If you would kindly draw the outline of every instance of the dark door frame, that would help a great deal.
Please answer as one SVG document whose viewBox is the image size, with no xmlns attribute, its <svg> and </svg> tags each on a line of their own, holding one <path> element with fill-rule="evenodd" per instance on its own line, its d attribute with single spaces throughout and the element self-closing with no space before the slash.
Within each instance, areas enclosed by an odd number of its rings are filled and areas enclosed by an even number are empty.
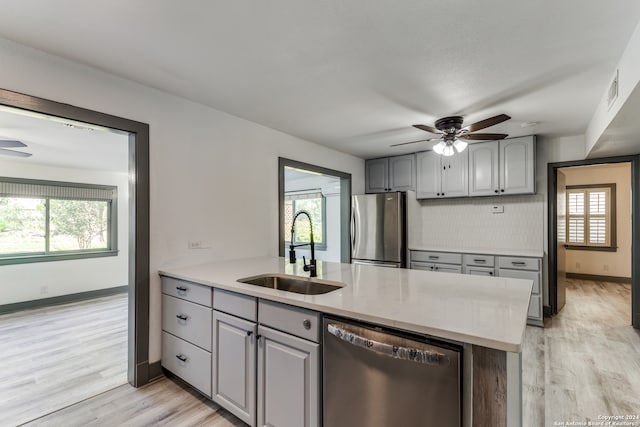
<svg viewBox="0 0 640 427">
<path fill-rule="evenodd" d="M 129 133 L 129 267 L 128 299 L 129 309 L 128 342 L 128 380 L 131 385 L 138 387 L 149 382 L 149 270 L 149 125 L 123 118 L 41 98 L 6 90 L 0 88 L 0 105 L 8 106 L 49 115 L 124 131 Z"/>
<path fill-rule="evenodd" d="M 310 171 L 326 175 L 334 176 L 340 178 L 340 208 L 341 262 L 346 263 L 351 263 L 351 257 L 350 226 L 351 206 L 351 174 L 319 166 L 285 158 L 279 156 L 278 161 L 278 180 L 279 226 L 278 224 L 279 234 L 278 244 L 279 246 L 279 256 L 284 258 L 285 254 L 284 244 L 285 240 L 284 219 L 284 208 L 285 168 L 286 166 Z"/>
<path fill-rule="evenodd" d="M 640 198 L 638 190 L 640 189 L 640 155 L 608 157 L 553 163 L 549 163 L 547 167 L 548 203 L 548 276 L 549 302 L 552 315 L 557 313 L 557 266 L 556 249 L 557 241 L 556 232 L 557 228 L 556 217 L 556 204 L 557 190 L 556 192 L 557 169 L 576 166 L 586 166 L 627 162 L 631 164 L 632 219 L 632 300 L 632 324 L 634 328 L 640 328 L 640 220 Z"/>
</svg>

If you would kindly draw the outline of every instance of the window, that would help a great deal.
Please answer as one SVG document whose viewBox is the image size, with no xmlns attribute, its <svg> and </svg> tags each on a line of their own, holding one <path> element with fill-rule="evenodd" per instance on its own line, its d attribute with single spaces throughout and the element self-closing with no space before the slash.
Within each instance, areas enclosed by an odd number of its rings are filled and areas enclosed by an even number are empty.
<svg viewBox="0 0 640 427">
<path fill-rule="evenodd" d="M 0 264 L 9 264 L 117 255 L 116 223 L 117 187 L 111 186 L 6 178 L 0 178 Z"/>
<path fill-rule="evenodd" d="M 566 200 L 567 214 L 565 227 L 567 248 L 574 249 L 603 250 L 616 251 L 615 204 L 615 184 L 603 184 L 601 185 L 567 186 Z"/>
<path fill-rule="evenodd" d="M 286 193 L 284 197 L 284 220 L 285 240 L 287 245 L 290 244 L 290 233 L 293 217 L 298 211 L 303 210 L 307 211 L 311 216 L 313 223 L 314 241 L 316 249 L 322 250 L 326 249 L 326 200 L 319 190 L 314 191 L 296 192 Z M 296 220 L 294 235 L 294 244 L 302 244 L 310 242 L 309 220 L 303 215 Z"/>
</svg>

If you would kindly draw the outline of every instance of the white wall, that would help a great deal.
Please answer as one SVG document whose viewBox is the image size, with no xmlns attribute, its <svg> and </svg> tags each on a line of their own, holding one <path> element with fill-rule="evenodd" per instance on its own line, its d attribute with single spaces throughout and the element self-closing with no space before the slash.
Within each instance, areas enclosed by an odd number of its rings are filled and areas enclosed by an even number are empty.
<svg viewBox="0 0 640 427">
<path fill-rule="evenodd" d="M 627 163 L 586 167 L 563 168 L 562 170 L 566 177 L 566 185 L 610 184 L 616 184 L 616 237 L 618 250 L 614 252 L 607 252 L 576 250 L 567 250 L 565 260 L 566 272 L 573 273 L 631 278 L 631 272 L 631 165 Z"/>
<path fill-rule="evenodd" d="M 364 192 L 364 160 L 335 151 L 195 103 L 56 57 L 0 39 L 0 80 L 3 88 L 148 123 L 150 127 L 150 270 L 151 277 L 150 300 L 150 362 L 160 360 L 160 281 L 157 271 L 162 266 L 193 264 L 216 260 L 278 254 L 278 160 L 279 156 L 351 173 L 353 193 Z M 186 243 L 190 240 L 200 240 L 211 247 L 207 249 L 189 250 Z"/>
<path fill-rule="evenodd" d="M 50 167 L 0 159 L 0 176 L 108 185 L 116 185 L 118 189 L 118 246 L 119 252 L 118 256 L 73 260 L 9 265 L 0 266 L 0 281 L 2 288 L 0 295 L 0 305 L 7 304 L 128 285 L 128 173 L 122 173 Z"/>
<path fill-rule="evenodd" d="M 607 127 L 620 111 L 624 104 L 640 81 L 640 22 L 636 27 L 618 63 L 616 68 L 619 72 L 618 93 L 618 97 L 610 107 L 608 104 L 608 91 L 609 87 L 608 85 L 590 121 L 586 131 L 586 151 L 590 153 Z M 611 72 L 611 81 L 613 81 L 616 69 Z"/>
</svg>

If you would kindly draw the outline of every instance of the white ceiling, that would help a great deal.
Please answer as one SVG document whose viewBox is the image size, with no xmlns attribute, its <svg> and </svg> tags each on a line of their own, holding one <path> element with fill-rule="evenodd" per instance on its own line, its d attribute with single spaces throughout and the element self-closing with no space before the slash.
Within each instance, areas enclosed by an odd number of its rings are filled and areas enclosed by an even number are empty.
<svg viewBox="0 0 640 427">
<path fill-rule="evenodd" d="M 465 115 L 467 124 L 504 112 L 514 119 L 489 129 L 515 136 L 529 134 L 556 136 L 583 134 L 600 98 L 604 94 L 623 50 L 640 17 L 640 3 L 636 0 L 597 1 L 593 0 L 547 0 L 525 1 L 501 0 L 352 0 L 188 1 L 152 0 L 64 0 L 53 2 L 2 0 L 0 36 L 137 81 L 297 136 L 365 158 L 428 149 L 427 142 L 393 149 L 388 145 L 428 137 L 427 133 L 411 128 L 412 123 L 432 124 L 439 117 L 455 114 Z M 540 122 L 536 127 L 521 127 L 525 122 Z"/>
<path fill-rule="evenodd" d="M 127 173 L 129 156 L 128 151 L 128 135 L 122 132 L 30 112 L 1 107 L 0 112 L 0 140 L 7 139 L 18 140 L 26 144 L 27 148 L 16 148 L 11 150 L 31 153 L 32 157 L 24 158 L 0 156 L 0 160 L 44 165 L 65 168 L 122 172 Z"/>
</svg>

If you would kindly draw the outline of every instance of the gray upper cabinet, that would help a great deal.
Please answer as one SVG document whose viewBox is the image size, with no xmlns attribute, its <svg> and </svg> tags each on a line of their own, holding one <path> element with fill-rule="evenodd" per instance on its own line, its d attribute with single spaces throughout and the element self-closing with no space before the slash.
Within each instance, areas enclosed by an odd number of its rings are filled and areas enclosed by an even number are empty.
<svg viewBox="0 0 640 427">
<path fill-rule="evenodd" d="M 432 151 L 421 152 L 416 154 L 417 174 L 416 191 L 418 199 L 460 197 L 468 196 L 468 151 L 467 150 L 448 157 L 439 155 Z"/>
<path fill-rule="evenodd" d="M 500 141 L 500 194 L 526 194 L 535 193 L 535 136 L 528 136 L 526 137 L 514 138 Z"/>
<path fill-rule="evenodd" d="M 535 193 L 535 136 L 530 136 L 473 144 L 469 144 L 469 196 L 480 196 L 510 194 L 530 194 Z"/>
<path fill-rule="evenodd" d="M 493 142 L 471 144 L 468 146 L 469 154 L 469 196 L 478 196 L 495 195 L 499 193 L 499 141 L 491 141 Z"/>
<path fill-rule="evenodd" d="M 366 193 L 377 193 L 393 191 L 400 191 L 415 190 L 415 155 L 411 154 L 409 155 L 397 156 L 386 158 L 367 160 L 365 164 Z"/>
</svg>

